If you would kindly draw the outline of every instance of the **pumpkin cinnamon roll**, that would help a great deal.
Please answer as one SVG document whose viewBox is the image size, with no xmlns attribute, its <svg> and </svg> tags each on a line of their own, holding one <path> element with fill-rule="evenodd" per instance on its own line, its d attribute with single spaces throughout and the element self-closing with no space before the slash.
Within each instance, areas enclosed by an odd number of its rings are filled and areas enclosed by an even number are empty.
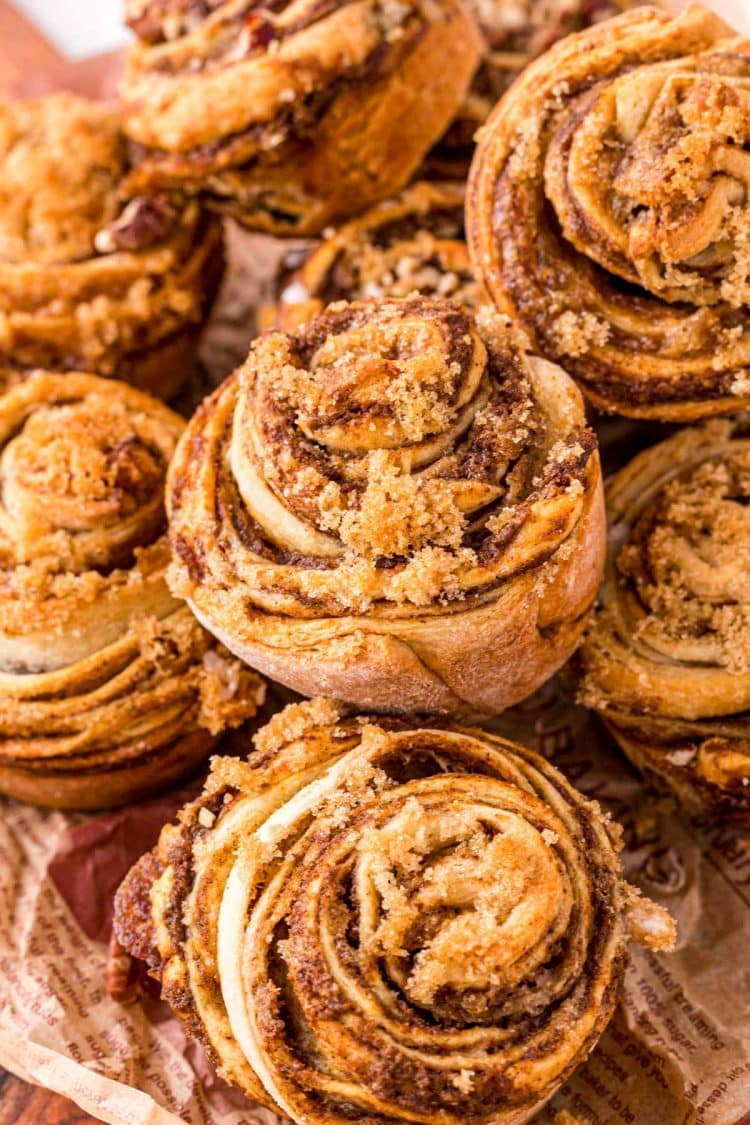
<svg viewBox="0 0 750 1125">
<path fill-rule="evenodd" d="M 138 40 L 129 52 L 122 89 L 124 122 L 139 167 L 132 180 L 136 190 L 178 186 L 203 195 L 212 205 L 254 229 L 282 235 L 317 234 L 331 221 L 353 214 L 404 185 L 457 111 L 479 59 L 480 39 L 475 20 L 463 0 L 276 0 L 264 7 L 242 0 L 219 0 L 198 4 L 185 0 L 127 0 L 126 13 Z"/>
<path fill-rule="evenodd" d="M 379 297 L 403 297 L 414 293 L 447 296 L 475 310 L 482 300 L 481 286 L 474 280 L 464 236 L 464 188 L 462 184 L 419 182 L 406 189 L 397 196 L 377 204 L 361 216 L 350 221 L 309 252 L 295 270 L 283 270 L 278 303 L 264 311 L 263 320 L 288 332 L 317 315 L 332 301 Z"/>
<path fill-rule="evenodd" d="M 476 270 L 498 308 L 523 326 L 537 352 L 565 365 L 597 407 L 629 416 L 681 421 L 736 411 L 750 404 L 750 152 L 750 42 L 737 36 L 717 15 L 693 4 L 674 20 L 655 8 L 639 8 L 562 41 L 528 68 L 498 105 L 483 130 L 472 170 L 467 206 L 470 247 Z"/>
<path fill-rule="evenodd" d="M 61 93 L 40 101 L 0 104 L 0 365 L 22 373 L 30 369 L 85 370 L 120 378 L 167 399 L 175 395 L 190 374 L 199 334 L 222 273 L 222 235 L 219 220 L 206 216 L 195 202 L 184 203 L 165 192 L 125 199 L 122 185 L 128 170 L 126 143 L 115 112 L 101 104 Z"/>
<path fill-rule="evenodd" d="M 560 666 L 577 644 L 600 580 L 605 538 L 599 459 L 594 435 L 586 426 L 579 391 L 560 368 L 525 356 L 514 333 L 492 312 L 479 325 L 468 311 L 444 299 L 416 297 L 336 304 L 292 334 L 269 332 L 254 342 L 246 364 L 204 403 L 190 423 L 169 470 L 170 533 L 175 559 L 169 575 L 173 591 L 236 656 L 304 695 L 324 694 L 379 711 L 499 711 L 529 694 Z"/>
<path fill-rule="evenodd" d="M 427 158 L 427 165 L 433 174 L 444 171 L 451 175 L 465 174 L 471 161 L 476 131 L 485 121 L 497 102 L 525 67 L 559 40 L 570 34 L 614 16 L 636 5 L 636 0 L 469 0 L 479 24 L 483 42 L 482 58 L 467 95 L 454 121 Z"/>
<path fill-rule="evenodd" d="M 41 805 L 66 808 L 96 808 L 120 804 L 167 784 L 207 757 L 219 734 L 254 714 L 265 690 L 259 678 L 222 651 L 169 591 L 164 577 L 169 558 L 163 495 L 166 467 L 185 423 L 153 398 L 117 382 L 89 375 L 37 373 L 0 398 L 0 792 Z"/>
<path fill-rule="evenodd" d="M 287 708 L 259 733 L 250 759 L 216 758 L 203 794 L 163 831 L 158 846 L 132 869 L 115 898 L 117 940 L 161 979 L 163 996 L 211 1051 L 221 1074 L 251 1097 L 295 1122 L 325 1125 L 348 1121 L 517 1123 L 529 1120 L 594 1046 L 616 1005 L 631 938 L 657 950 L 672 948 L 675 926 L 669 915 L 625 882 L 618 857 L 621 830 L 593 803 L 577 793 L 554 767 L 531 751 L 482 731 L 344 716 L 333 703 L 319 700 Z"/>
<path fill-rule="evenodd" d="M 583 702 L 598 711 L 627 755 L 650 778 L 673 789 L 686 806 L 750 826 L 750 585 L 747 578 L 750 553 L 750 429 L 745 420 L 714 420 L 699 427 L 685 429 L 639 455 L 614 477 L 608 489 L 611 547 L 600 608 L 583 648 Z"/>
</svg>

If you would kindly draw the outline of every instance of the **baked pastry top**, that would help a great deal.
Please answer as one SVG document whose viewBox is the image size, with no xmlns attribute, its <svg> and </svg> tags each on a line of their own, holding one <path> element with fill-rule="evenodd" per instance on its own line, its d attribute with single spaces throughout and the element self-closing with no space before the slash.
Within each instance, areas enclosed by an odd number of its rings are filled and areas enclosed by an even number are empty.
<svg viewBox="0 0 750 1125">
<path fill-rule="evenodd" d="M 680 421 L 739 410 L 748 404 L 747 370 L 750 359 L 748 304 L 750 207 L 747 190 L 750 162 L 746 147 L 750 131 L 750 45 L 708 9 L 693 5 L 673 20 L 658 9 L 640 8 L 564 40 L 531 65 L 501 100 L 481 134 L 467 198 L 470 249 L 477 273 L 499 309 L 524 326 L 536 351 L 565 365 L 597 406 L 629 416 Z"/>
<path fill-rule="evenodd" d="M 17 374 L 35 367 L 88 370 L 117 376 L 169 398 L 189 374 L 198 334 L 222 273 L 222 239 L 218 221 L 206 217 L 195 202 L 185 203 L 165 193 L 128 199 L 122 193 L 128 169 L 127 147 L 116 112 L 105 105 L 66 94 L 57 94 L 36 102 L 0 103 L 0 365 Z"/>
<path fill-rule="evenodd" d="M 133 868 L 116 896 L 115 927 L 119 942 L 161 979 L 163 996 L 210 1050 L 222 1076 L 253 1098 L 295 1122 L 333 1125 L 344 1121 L 483 1122 L 504 1125 L 529 1120 L 593 1046 L 614 1011 L 631 938 L 655 950 L 672 948 L 675 923 L 624 880 L 619 860 L 620 828 L 575 790 L 552 765 L 531 751 L 479 730 L 348 715 L 328 700 L 289 706 L 258 734 L 250 759 L 216 758 L 202 796 L 163 830 L 158 846 Z"/>
<path fill-rule="evenodd" d="M 127 168 L 126 143 L 111 109 L 103 104 L 85 102 L 64 94 L 35 103 L 12 103 L 3 105 L 0 118 L 0 258 L 3 262 L 55 264 L 73 262 L 90 257 L 97 234 L 117 218 L 122 206 L 117 191 Z"/>
<path fill-rule="evenodd" d="M 649 777 L 671 788 L 688 807 L 750 825 L 750 676 L 750 589 L 747 578 L 750 531 L 747 514 L 750 497 L 750 436 L 745 418 L 716 421 L 682 430 L 639 455 L 613 478 L 608 490 L 611 548 L 601 605 L 582 650 L 582 701 L 600 713 L 627 754 Z"/>
<path fill-rule="evenodd" d="M 473 275 L 464 235 L 464 184 L 420 182 L 411 185 L 395 197 L 384 200 L 326 237 L 291 268 L 283 269 L 278 302 L 264 311 L 265 324 L 289 331 L 322 312 L 332 301 L 382 297 L 404 297 L 416 293 L 449 297 L 475 310 L 485 298 Z M 298 260 L 298 251 L 289 256 Z"/>
<path fill-rule="evenodd" d="M 254 341 L 246 364 L 203 404 L 189 424 L 171 466 L 168 496 L 172 550 L 171 588 L 232 651 L 281 682 L 308 695 L 325 693 L 381 710 L 499 710 L 530 693 L 567 658 L 579 636 L 600 579 L 604 548 L 601 478 L 595 437 L 587 427 L 579 393 L 561 369 L 525 356 L 517 336 L 493 312 L 474 320 L 469 311 L 444 298 L 416 297 L 335 304 L 294 333 L 270 332 Z"/>
<path fill-rule="evenodd" d="M 475 132 L 486 120 L 496 103 L 526 66 L 564 37 L 638 5 L 635 0 L 504 0 L 470 0 L 470 5 L 478 21 L 483 41 L 482 60 L 456 119 L 426 160 L 431 172 L 447 171 L 449 175 L 467 170 L 473 153 Z"/>
<path fill-rule="evenodd" d="M 169 558 L 164 509 L 164 478 L 184 422 L 156 400 L 121 383 L 89 375 L 37 373 L 0 399 L 0 791 L 40 804 L 62 807 L 103 807 L 132 799 L 174 779 L 205 757 L 221 731 L 254 714 L 264 695 L 259 678 L 220 650 L 169 591 L 164 577 Z"/>
<path fill-rule="evenodd" d="M 122 92 L 125 130 L 133 141 L 138 168 L 132 180 L 136 187 L 174 185 L 201 193 L 208 202 L 251 228 L 283 235 L 320 233 L 329 222 L 354 214 L 403 186 L 453 117 L 467 89 L 479 57 L 481 36 L 465 0 L 285 0 L 259 9 L 239 0 L 200 6 L 137 0 L 125 9 L 138 38 L 129 51 Z"/>
</svg>

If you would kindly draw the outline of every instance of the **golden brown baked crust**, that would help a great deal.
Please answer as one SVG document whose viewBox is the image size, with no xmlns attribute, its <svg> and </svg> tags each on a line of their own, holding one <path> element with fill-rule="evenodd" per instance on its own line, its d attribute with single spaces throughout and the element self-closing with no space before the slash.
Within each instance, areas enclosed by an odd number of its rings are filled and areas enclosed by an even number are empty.
<svg viewBox="0 0 750 1125">
<path fill-rule="evenodd" d="M 450 297 L 475 310 L 485 297 L 472 272 L 464 235 L 464 185 L 457 183 L 431 183 L 423 181 L 376 205 L 344 225 L 313 248 L 295 270 L 284 269 L 277 304 L 263 311 L 263 325 L 291 331 L 321 313 L 331 301 L 381 297 L 405 297 L 415 292 Z"/>
<path fill-rule="evenodd" d="M 84 808 L 112 806 L 149 792 L 184 774 L 207 754 L 220 732 L 254 714 L 264 695 L 261 680 L 220 649 L 168 590 L 164 576 L 169 559 L 163 496 L 166 468 L 185 423 L 153 398 L 115 381 L 87 375 L 37 373 L 0 399 L 0 792 L 46 806 Z"/>
<path fill-rule="evenodd" d="M 438 144 L 428 155 L 426 164 L 431 174 L 466 175 L 474 149 L 474 136 L 499 99 L 526 66 L 562 38 L 636 6 L 638 0 L 468 0 L 481 28 L 483 44 L 482 60 L 456 118 Z"/>
<path fill-rule="evenodd" d="M 684 421 L 739 410 L 750 402 L 748 371 L 750 363 L 750 206 L 748 202 L 750 117 L 750 46 L 710 11 L 694 4 L 674 20 L 652 8 L 640 8 L 559 43 L 523 73 L 484 126 L 473 167 L 467 202 L 469 241 L 475 267 L 498 308 L 522 324 L 539 353 L 566 365 L 596 406 L 630 416 Z"/>
<path fill-rule="evenodd" d="M 245 365 L 203 404 L 189 424 L 170 468 L 168 503 L 174 556 L 169 580 L 175 595 L 186 598 L 201 621 L 239 657 L 304 695 L 327 694 L 376 711 L 496 712 L 528 695 L 563 663 L 577 643 L 600 579 L 606 538 L 596 438 L 586 426 L 580 394 L 561 368 L 525 357 L 513 332 L 489 309 L 480 329 L 469 312 L 442 298 L 416 297 L 336 304 L 294 334 L 268 333 L 254 342 Z"/>
<path fill-rule="evenodd" d="M 120 945 L 146 960 L 162 984 L 162 994 L 210 1049 L 223 1077 L 294 1122 L 333 1125 L 345 1122 L 526 1122 L 590 1051 L 614 1010 L 631 936 L 658 950 L 673 946 L 672 918 L 626 883 L 618 860 L 620 829 L 537 754 L 482 731 L 344 716 L 333 703 L 318 700 L 286 708 L 259 734 L 250 760 L 216 759 L 203 795 L 163 831 L 159 844 L 129 874 L 116 897 L 115 926 Z"/>
<path fill-rule="evenodd" d="M 33 102 L 0 104 L 0 365 L 22 371 L 42 367 L 60 370 L 89 370 L 107 376 L 115 375 L 165 398 L 171 398 L 190 374 L 198 334 L 217 288 L 222 271 L 222 239 L 219 221 L 206 216 L 195 202 L 182 203 L 166 194 L 125 200 L 120 192 L 127 172 L 126 143 L 115 112 L 103 105 L 63 93 Z"/>
<path fill-rule="evenodd" d="M 178 0 L 132 0 L 127 9 L 130 23 L 140 38 L 129 53 L 123 88 L 125 130 L 135 143 L 136 185 L 178 185 L 196 192 L 249 227 L 279 234 L 319 233 L 331 220 L 353 214 L 405 184 L 432 143 L 440 136 L 460 104 L 478 60 L 480 41 L 476 23 L 462 0 L 296 0 L 249 11 L 245 0 L 198 6 Z"/>
<path fill-rule="evenodd" d="M 641 454 L 614 477 L 607 491 L 611 544 L 601 605 L 582 650 L 584 673 L 582 701 L 600 713 L 629 757 L 651 778 L 672 788 L 686 806 L 750 826 L 750 588 L 748 584 L 750 475 L 750 434 L 746 420 L 719 420 L 685 429 Z"/>
</svg>

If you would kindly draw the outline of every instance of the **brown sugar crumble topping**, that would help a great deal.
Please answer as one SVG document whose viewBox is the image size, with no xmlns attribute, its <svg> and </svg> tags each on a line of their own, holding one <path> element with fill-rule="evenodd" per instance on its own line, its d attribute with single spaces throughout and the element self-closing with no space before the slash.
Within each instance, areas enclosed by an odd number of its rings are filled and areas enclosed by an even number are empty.
<svg viewBox="0 0 750 1125">
<path fill-rule="evenodd" d="M 467 592 L 463 579 L 479 585 L 484 568 L 490 582 L 494 539 L 511 537 L 524 519 L 523 503 L 535 490 L 550 486 L 561 465 L 590 456 L 576 439 L 546 447 L 544 413 L 536 410 L 533 383 L 518 339 L 502 319 L 484 309 L 477 322 L 455 304 L 417 295 L 405 299 L 330 305 L 326 313 L 292 336 L 270 333 L 257 341 L 240 376 L 231 457 L 244 500 L 254 506 L 259 472 L 273 494 L 278 520 L 273 532 L 292 546 L 310 541 L 346 575 L 335 595 L 342 607 L 367 607 L 385 583 L 389 600 L 424 605 L 437 598 L 460 598 Z M 298 570 L 294 581 L 312 592 L 321 580 L 319 571 Z M 573 478 L 564 483 L 571 503 L 581 503 Z M 248 474 L 242 467 L 246 456 L 252 468 Z"/>
<path fill-rule="evenodd" d="M 448 1123 L 533 1113 L 591 1048 L 615 1009 L 630 939 L 662 951 L 674 947 L 676 926 L 666 910 L 644 898 L 623 877 L 618 833 L 596 803 L 581 796 L 544 758 L 489 733 L 445 724 L 419 726 L 402 717 L 354 716 L 324 700 L 313 700 L 288 707 L 256 740 L 257 751 L 247 759 L 215 759 L 205 791 L 163 830 L 157 847 L 134 868 L 116 895 L 115 929 L 122 946 L 146 960 L 187 1030 L 210 1046 L 223 1076 L 272 1110 L 279 1101 L 294 1120 L 402 1119 L 430 1110 Z M 252 1037 L 241 1044 L 234 1030 L 252 1009 Z M 258 1074 L 253 1063 L 262 1050 L 265 1070 Z M 345 1113 L 338 1092 L 346 1081 Z"/>
<path fill-rule="evenodd" d="M 405 297 L 415 294 L 448 297 L 471 309 L 477 309 L 486 298 L 473 273 L 465 240 L 464 218 L 465 188 L 462 182 L 419 181 L 325 236 L 323 242 L 306 253 L 290 255 L 281 276 L 277 316 L 279 324 L 301 323 L 322 312 L 325 305 L 339 299 L 354 300 L 385 297 Z"/>
<path fill-rule="evenodd" d="M 616 564 L 624 578 L 632 582 L 647 612 L 640 631 L 650 638 L 664 637 L 677 644 L 699 639 L 704 651 L 709 645 L 716 663 L 741 676 L 750 670 L 750 523 L 748 519 L 750 500 L 750 449 L 744 447 L 730 453 L 723 461 L 707 460 L 666 485 L 656 498 L 645 508 L 633 530 L 631 541 L 621 550 Z"/>
</svg>

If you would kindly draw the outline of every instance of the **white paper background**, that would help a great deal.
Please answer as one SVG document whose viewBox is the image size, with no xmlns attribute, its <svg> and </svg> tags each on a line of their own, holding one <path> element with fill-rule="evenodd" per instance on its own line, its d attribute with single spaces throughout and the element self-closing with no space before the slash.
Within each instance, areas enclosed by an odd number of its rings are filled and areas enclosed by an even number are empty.
<svg viewBox="0 0 750 1125">
<path fill-rule="evenodd" d="M 72 61 L 77 61 L 116 49 L 126 43 L 129 35 L 123 25 L 123 0 L 12 0 L 13 5 L 41 30 L 47 39 L 63 54 Z"/>
<path fill-rule="evenodd" d="M 127 33 L 122 25 L 123 0 L 13 0 L 13 5 L 31 19 L 53 44 L 73 62 L 117 48 L 127 41 Z M 708 0 L 709 4 L 742 33 L 750 34 L 750 0 Z M 678 0 L 677 7 L 685 6 Z"/>
</svg>

